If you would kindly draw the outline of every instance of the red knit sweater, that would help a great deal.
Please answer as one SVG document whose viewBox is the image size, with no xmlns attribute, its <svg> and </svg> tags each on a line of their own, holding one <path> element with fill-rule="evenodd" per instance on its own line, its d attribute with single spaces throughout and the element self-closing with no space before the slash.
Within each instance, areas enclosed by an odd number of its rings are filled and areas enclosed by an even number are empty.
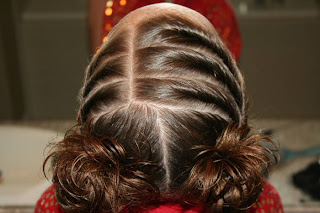
<svg viewBox="0 0 320 213">
<path fill-rule="evenodd" d="M 283 208 L 280 197 L 276 190 L 271 184 L 264 180 L 263 185 L 263 190 L 259 197 L 257 202 L 246 212 L 249 213 L 261 213 L 265 212 L 265 213 L 269 212 L 276 213 L 283 213 Z M 54 190 L 52 185 L 44 192 L 36 204 L 34 212 L 37 213 L 42 213 L 46 212 L 55 213 L 64 213 L 59 206 L 56 200 Z M 183 208 L 180 204 L 168 204 L 164 205 L 160 205 L 151 209 L 146 210 L 140 213 L 199 213 L 204 211 L 202 207 L 195 207 L 188 209 Z"/>
</svg>

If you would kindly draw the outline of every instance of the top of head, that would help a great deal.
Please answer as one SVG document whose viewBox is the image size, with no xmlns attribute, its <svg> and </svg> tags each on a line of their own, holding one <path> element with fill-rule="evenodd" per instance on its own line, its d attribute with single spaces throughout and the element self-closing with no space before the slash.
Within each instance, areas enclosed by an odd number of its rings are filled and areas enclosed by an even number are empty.
<svg viewBox="0 0 320 213">
<path fill-rule="evenodd" d="M 121 20 L 117 27 L 125 27 L 130 28 L 134 31 L 135 27 L 140 23 L 146 20 L 149 20 L 159 16 L 162 16 L 167 14 L 170 15 L 176 15 L 180 17 L 191 21 L 195 21 L 195 24 L 199 25 L 204 28 L 206 28 L 209 30 L 214 30 L 214 28 L 210 21 L 206 19 L 203 15 L 189 8 L 179 5 L 171 3 L 157 3 L 159 4 L 154 4 L 143 7 L 136 10 L 130 13 Z"/>
<path fill-rule="evenodd" d="M 143 48 L 147 52 L 156 46 L 163 51 L 167 47 L 171 46 L 170 51 L 181 55 L 178 61 L 190 59 L 198 60 L 200 56 L 202 61 L 198 61 L 200 66 L 195 65 L 190 67 L 192 72 L 181 72 L 171 71 L 166 73 L 170 76 L 174 75 L 179 78 L 192 76 L 200 78 L 206 78 L 211 77 L 218 81 L 210 80 L 212 84 L 217 84 L 223 87 L 228 86 L 229 91 L 236 97 L 232 100 L 237 102 L 240 108 L 234 110 L 238 111 L 238 117 L 230 118 L 230 115 L 222 115 L 226 120 L 240 122 L 245 119 L 243 89 L 244 86 L 242 76 L 237 67 L 229 52 L 220 39 L 214 28 L 208 20 L 198 12 L 179 5 L 168 3 L 160 3 L 140 8 L 132 12 L 122 19 L 108 35 L 108 40 L 103 44 L 99 53 L 95 55 L 91 63 L 88 68 L 82 95 L 86 96 L 93 87 L 92 83 L 96 83 L 109 75 L 113 75 L 112 70 L 107 73 L 102 70 L 96 71 L 93 69 L 107 69 L 107 64 L 100 63 L 121 55 L 126 56 L 126 60 L 122 61 L 122 66 L 126 65 L 126 76 L 122 77 L 131 85 L 126 88 L 128 96 L 128 103 L 137 100 L 133 94 L 135 89 L 133 84 L 135 77 L 141 77 L 137 71 L 141 71 L 139 66 L 135 66 L 139 60 L 139 52 L 143 52 Z M 159 69 L 157 73 L 146 72 L 142 75 L 151 75 L 155 74 L 160 75 L 159 71 L 164 68 L 167 62 L 163 61 L 157 68 Z M 195 73 L 195 69 L 212 69 L 210 74 L 201 72 Z M 172 68 L 185 66 L 181 64 L 172 64 Z M 172 55 L 165 57 L 171 61 L 175 60 Z M 146 61 L 138 64 L 146 65 L 150 62 Z M 222 88 L 216 87 L 218 91 L 222 92 Z M 159 61 L 155 56 L 150 59 Z M 187 47 L 190 51 L 189 55 L 186 53 Z M 178 45 L 184 50 L 176 49 Z M 94 81 L 89 81 L 95 75 Z M 82 102 L 84 97 L 79 96 Z M 163 33 L 158 32 L 162 29 Z M 194 54 L 195 58 L 190 54 Z M 171 31 L 172 35 L 168 33 Z M 173 34 L 175 30 L 176 35 Z"/>
<path fill-rule="evenodd" d="M 148 173 L 163 192 L 181 187 L 188 177 L 188 172 L 194 164 L 194 160 L 198 153 L 193 147 L 201 145 L 215 146 L 217 140 L 228 125 L 233 122 L 242 125 L 246 123 L 246 108 L 243 79 L 230 53 L 220 39 L 216 31 L 209 21 L 200 14 L 190 9 L 173 4 L 163 3 L 141 8 L 127 15 L 111 32 L 99 51 L 93 58 L 87 69 L 83 87 L 80 96 L 80 123 L 88 128 L 94 137 L 102 137 L 107 136 L 118 142 L 124 149 L 128 158 L 154 163 L 162 167 Z"/>
</svg>

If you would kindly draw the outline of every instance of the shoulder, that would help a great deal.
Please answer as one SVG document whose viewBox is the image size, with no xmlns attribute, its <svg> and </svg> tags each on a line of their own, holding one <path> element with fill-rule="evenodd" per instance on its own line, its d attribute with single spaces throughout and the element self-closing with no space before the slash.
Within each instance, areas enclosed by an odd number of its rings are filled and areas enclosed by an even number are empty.
<svg viewBox="0 0 320 213">
<path fill-rule="evenodd" d="M 257 201 L 247 212 L 247 213 L 266 212 L 270 211 L 271 212 L 283 213 L 283 207 L 281 202 L 281 198 L 276 190 L 268 181 L 264 181 L 263 184 L 263 190 L 260 195 Z M 47 212 L 48 210 L 53 213 L 64 213 L 60 208 L 57 203 L 57 202 L 54 191 L 54 187 L 50 186 L 42 195 L 37 202 L 34 213 L 38 213 Z M 160 212 L 167 212 L 167 210 L 161 209 L 163 211 Z M 162 208 L 168 208 L 168 206 L 166 206 Z M 199 211 L 194 211 L 197 212 Z"/>
<path fill-rule="evenodd" d="M 264 212 L 261 210 L 264 210 L 266 212 L 272 212 L 283 213 L 283 207 L 282 205 L 280 196 L 274 187 L 269 182 L 265 180 L 262 184 L 263 184 L 263 190 L 260 195 L 258 199 L 254 205 L 249 209 L 247 213 Z"/>
<path fill-rule="evenodd" d="M 35 208 L 34 213 L 50 212 L 53 213 L 63 213 L 63 212 L 58 205 L 57 202 L 54 191 L 54 186 L 50 186 L 41 196 L 37 202 Z"/>
</svg>

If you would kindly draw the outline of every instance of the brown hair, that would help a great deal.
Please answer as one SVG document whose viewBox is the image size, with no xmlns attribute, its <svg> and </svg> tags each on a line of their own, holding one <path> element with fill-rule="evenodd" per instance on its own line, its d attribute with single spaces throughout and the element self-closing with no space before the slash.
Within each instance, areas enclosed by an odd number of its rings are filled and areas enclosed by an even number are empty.
<svg viewBox="0 0 320 213">
<path fill-rule="evenodd" d="M 117 28 L 112 31 L 107 41 L 93 58 L 87 69 L 83 87 L 80 96 L 80 105 L 79 124 L 68 132 L 63 140 L 57 144 L 50 156 L 56 156 L 53 172 L 53 179 L 57 199 L 64 212 L 119 212 L 125 209 L 147 207 L 158 201 L 182 201 L 190 205 L 202 205 L 217 212 L 224 209 L 237 210 L 250 207 L 258 197 L 264 176 L 262 172 L 270 166 L 269 149 L 261 145 L 262 140 L 272 142 L 266 135 L 252 134 L 247 123 L 247 108 L 243 78 L 230 53 L 220 39 L 214 29 L 205 29 L 196 23 L 171 14 L 166 14 L 142 21 L 136 27 L 134 33 L 125 28 Z"/>
</svg>

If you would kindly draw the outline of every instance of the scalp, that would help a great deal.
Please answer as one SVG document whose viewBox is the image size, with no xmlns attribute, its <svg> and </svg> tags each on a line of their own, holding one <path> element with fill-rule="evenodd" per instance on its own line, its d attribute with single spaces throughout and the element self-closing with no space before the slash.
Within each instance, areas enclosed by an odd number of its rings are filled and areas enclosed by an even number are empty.
<svg viewBox="0 0 320 213">
<path fill-rule="evenodd" d="M 178 16 L 191 22 L 196 25 L 208 30 L 208 31 L 215 32 L 214 28 L 210 21 L 206 19 L 203 15 L 193 10 L 183 6 L 175 4 L 169 3 L 157 3 L 140 8 L 130 13 L 119 22 L 116 27 L 118 31 L 124 30 L 128 30 L 134 33 L 138 25 L 145 21 L 161 16 L 172 15 Z M 112 36 L 112 32 L 111 34 L 110 36 Z"/>
</svg>

